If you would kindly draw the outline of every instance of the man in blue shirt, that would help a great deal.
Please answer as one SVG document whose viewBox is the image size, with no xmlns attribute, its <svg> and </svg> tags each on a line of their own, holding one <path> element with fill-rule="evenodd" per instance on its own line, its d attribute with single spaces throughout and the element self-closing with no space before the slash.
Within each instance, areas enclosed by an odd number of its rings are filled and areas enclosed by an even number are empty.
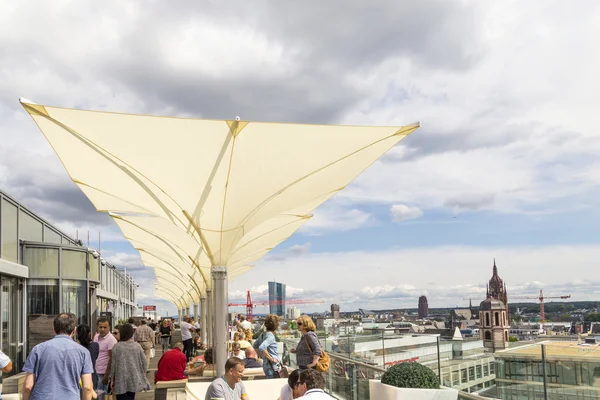
<svg viewBox="0 0 600 400">
<path fill-rule="evenodd" d="M 72 338 L 75 333 L 77 319 L 73 313 L 62 313 L 55 318 L 53 323 L 56 336 L 52 339 L 35 346 L 29 355 L 22 371 L 27 372 L 24 384 L 23 400 L 44 400 L 48 399 L 75 400 L 83 399 L 88 400 L 97 398 L 93 388 L 92 376 L 93 368 L 90 354 L 87 349 L 73 341 Z"/>
</svg>

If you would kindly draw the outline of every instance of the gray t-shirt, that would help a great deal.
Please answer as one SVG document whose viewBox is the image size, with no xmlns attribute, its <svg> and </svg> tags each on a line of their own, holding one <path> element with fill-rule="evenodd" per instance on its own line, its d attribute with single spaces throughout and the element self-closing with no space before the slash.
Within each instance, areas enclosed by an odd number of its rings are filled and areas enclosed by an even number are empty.
<svg viewBox="0 0 600 400">
<path fill-rule="evenodd" d="M 208 388 L 206 393 L 205 400 L 221 399 L 226 400 L 240 400 L 242 395 L 246 395 L 247 392 L 243 383 L 239 382 L 235 384 L 233 391 L 229 385 L 223 377 L 214 380 Z"/>
<path fill-rule="evenodd" d="M 35 346 L 29 355 L 23 368 L 24 372 L 33 373 L 35 377 L 34 387 L 30 399 L 37 400 L 57 399 L 66 400 L 77 400 L 81 399 L 79 382 L 82 375 L 94 373 L 90 353 L 87 349 L 72 340 L 68 335 L 60 334 L 49 340 Z"/>
</svg>

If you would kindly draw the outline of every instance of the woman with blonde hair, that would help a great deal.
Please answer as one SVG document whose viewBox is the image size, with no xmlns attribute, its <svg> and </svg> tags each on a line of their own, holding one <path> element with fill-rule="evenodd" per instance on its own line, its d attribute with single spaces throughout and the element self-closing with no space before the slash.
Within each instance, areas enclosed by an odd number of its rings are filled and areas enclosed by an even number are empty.
<svg viewBox="0 0 600 400">
<path fill-rule="evenodd" d="M 290 350 L 291 352 L 296 354 L 296 358 L 299 370 L 303 370 L 315 367 L 322 353 L 321 345 L 315 332 L 316 326 L 310 317 L 306 315 L 301 315 L 296 321 L 297 326 L 302 335 L 302 336 L 296 348 Z"/>
</svg>

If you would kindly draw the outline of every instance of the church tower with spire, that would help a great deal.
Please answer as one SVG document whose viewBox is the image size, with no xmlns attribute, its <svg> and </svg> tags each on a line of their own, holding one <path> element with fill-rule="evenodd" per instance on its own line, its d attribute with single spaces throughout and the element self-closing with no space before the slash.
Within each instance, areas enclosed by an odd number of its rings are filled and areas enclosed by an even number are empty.
<svg viewBox="0 0 600 400">
<path fill-rule="evenodd" d="M 492 352 L 506 348 L 508 341 L 509 322 L 508 301 L 506 285 L 499 276 L 497 267 L 494 258 L 493 274 L 487 285 L 487 298 L 480 305 L 480 336 L 484 343 L 485 350 Z"/>
<path fill-rule="evenodd" d="M 506 285 L 503 281 L 499 276 L 497 266 L 494 258 L 493 270 L 493 274 L 487 286 L 487 298 L 494 298 L 501 301 L 506 305 L 507 314 L 508 316 L 508 299 L 507 294 Z"/>
</svg>

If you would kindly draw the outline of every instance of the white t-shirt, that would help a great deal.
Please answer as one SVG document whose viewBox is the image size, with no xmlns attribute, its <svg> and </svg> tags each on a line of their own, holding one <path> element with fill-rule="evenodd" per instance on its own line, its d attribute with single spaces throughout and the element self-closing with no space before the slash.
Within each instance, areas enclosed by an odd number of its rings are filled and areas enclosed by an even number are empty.
<svg viewBox="0 0 600 400">
<path fill-rule="evenodd" d="M 326 393 L 321 389 L 312 389 L 308 391 L 302 396 L 298 398 L 304 398 L 308 400 L 324 400 L 335 399 Z"/>
<path fill-rule="evenodd" d="M 291 387 L 286 383 L 282 388 L 280 394 L 280 400 L 293 400 L 293 391 Z"/>
<path fill-rule="evenodd" d="M 180 326 L 182 341 L 192 339 L 192 335 L 189 329 L 193 329 L 193 326 L 185 321 L 180 321 Z"/>
<path fill-rule="evenodd" d="M 245 330 L 243 331 L 250 329 L 251 331 L 252 327 L 252 323 L 246 320 L 244 320 L 244 321 L 240 323 L 240 326 Z"/>
</svg>

